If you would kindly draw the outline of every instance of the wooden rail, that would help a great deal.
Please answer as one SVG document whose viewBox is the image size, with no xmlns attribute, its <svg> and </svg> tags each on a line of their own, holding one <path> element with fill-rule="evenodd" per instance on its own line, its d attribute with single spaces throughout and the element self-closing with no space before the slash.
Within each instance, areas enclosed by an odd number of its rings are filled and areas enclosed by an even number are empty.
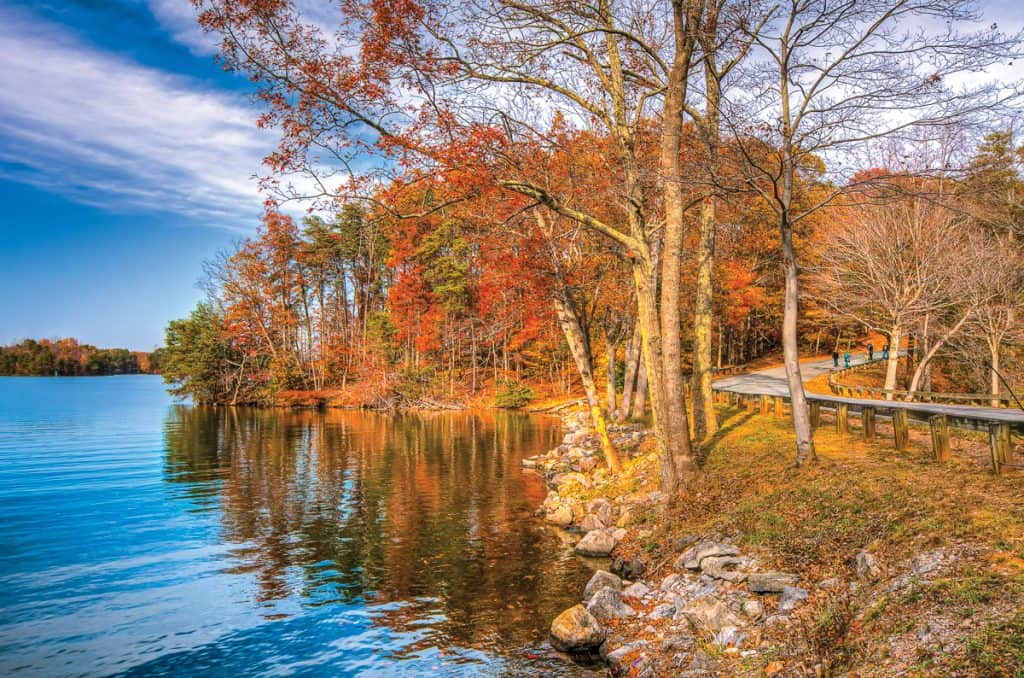
<svg viewBox="0 0 1024 678">
<path fill-rule="evenodd" d="M 1024 436 L 1024 416 L 1019 410 L 979 412 L 975 414 L 961 410 L 954 412 L 937 411 L 936 406 L 900 401 L 866 401 L 851 398 L 807 393 L 812 428 L 820 427 L 822 409 L 834 410 L 836 432 L 849 433 L 849 418 L 851 413 L 860 417 L 862 438 L 873 441 L 876 437 L 876 421 L 881 415 L 892 422 L 894 447 L 898 450 L 905 450 L 909 443 L 909 420 L 924 422 L 929 426 L 933 454 L 938 462 L 948 461 L 950 454 L 950 429 L 984 431 L 988 433 L 992 471 L 1001 473 L 1008 468 L 1024 468 L 1012 460 L 1014 435 Z M 717 402 L 734 406 L 768 415 L 770 401 L 776 417 L 782 416 L 790 401 L 789 396 L 772 396 L 715 389 L 714 396 Z"/>
<path fill-rule="evenodd" d="M 944 393 L 925 391 L 910 391 L 899 389 L 887 389 L 874 387 L 847 385 L 840 382 L 840 377 L 884 361 L 874 360 L 835 370 L 829 374 L 828 383 L 830 391 L 835 395 L 850 398 L 905 401 L 910 397 L 911 402 L 1019 409 L 1015 400 L 1008 393 L 999 395 L 974 393 Z"/>
</svg>

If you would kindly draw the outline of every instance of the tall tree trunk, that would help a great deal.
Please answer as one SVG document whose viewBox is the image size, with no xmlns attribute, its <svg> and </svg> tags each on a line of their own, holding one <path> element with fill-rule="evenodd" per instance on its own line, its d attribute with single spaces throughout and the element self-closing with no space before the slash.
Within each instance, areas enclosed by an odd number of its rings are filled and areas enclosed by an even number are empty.
<svg viewBox="0 0 1024 678">
<path fill-rule="evenodd" d="M 990 340 L 989 344 L 990 354 L 990 365 L 991 393 L 994 396 L 1000 396 L 1001 387 L 999 374 L 1000 362 L 1000 348 L 999 343 Z M 990 403 L 992 407 L 1000 407 L 1000 401 L 998 398 L 994 398 Z"/>
<path fill-rule="evenodd" d="M 792 238 L 792 229 L 783 218 L 782 233 L 782 242 L 785 276 L 784 312 L 782 338 L 783 342 L 785 370 L 791 399 L 793 421 L 796 440 L 796 466 L 802 466 L 816 459 L 807 401 L 803 385 L 799 359 L 798 326 L 799 310 L 798 306 L 799 292 L 798 270 Z"/>
<path fill-rule="evenodd" d="M 692 0 L 673 0 L 674 57 L 663 102 L 661 143 L 659 162 L 663 187 L 664 219 L 660 299 L 661 375 L 649 370 L 653 407 L 664 414 L 662 425 L 673 445 L 670 455 L 676 481 L 688 487 L 699 472 L 691 450 L 688 416 L 685 400 L 685 382 L 682 365 L 680 290 L 682 255 L 685 233 L 681 159 L 684 109 L 691 56 L 696 36 L 695 29 L 700 16 L 699 3 Z"/>
<path fill-rule="evenodd" d="M 679 480 L 674 453 L 681 436 L 688 438 L 685 419 L 680 431 L 678 420 L 672 421 L 672 415 L 667 403 L 665 378 L 661 370 L 664 364 L 663 349 L 660 321 L 657 311 L 655 288 L 655 263 L 648 260 L 634 260 L 633 270 L 637 299 L 638 320 L 641 330 L 645 371 L 650 399 L 659 461 L 660 486 L 667 498 L 671 498 L 678 489 Z"/>
<path fill-rule="evenodd" d="M 576 364 L 584 389 L 588 403 L 593 424 L 600 440 L 603 454 L 610 470 L 615 473 L 619 472 L 621 467 L 617 453 L 608 433 L 606 417 L 601 407 L 600 395 L 593 376 L 593 359 L 589 340 L 572 302 L 561 293 L 555 296 L 554 303 L 560 325 Z"/>
<path fill-rule="evenodd" d="M 633 333 L 628 343 L 625 358 L 625 365 L 623 393 L 620 407 L 616 415 L 616 420 L 620 422 L 624 421 L 629 417 L 633 402 L 633 396 L 638 380 L 641 349 L 641 341 L 639 324 L 635 322 Z"/>
<path fill-rule="evenodd" d="M 973 313 L 973 309 L 969 309 L 967 312 L 963 313 L 956 323 L 942 336 L 933 341 L 917 365 L 914 371 L 908 388 L 907 401 L 912 401 L 914 394 L 919 387 L 930 382 L 931 361 L 936 354 L 962 327 Z M 930 390 L 930 386 L 923 386 L 923 390 Z"/>
<path fill-rule="evenodd" d="M 903 330 L 901 326 L 897 325 L 891 328 L 889 332 L 889 340 L 890 352 L 886 367 L 886 375 L 884 385 L 884 389 L 889 390 L 895 389 L 897 384 L 897 375 L 899 359 L 899 346 L 902 339 Z M 886 393 L 886 400 L 892 400 L 894 396 L 890 393 Z"/>
<path fill-rule="evenodd" d="M 606 382 L 607 412 L 611 415 L 616 412 L 617 406 L 616 371 L 616 354 L 619 343 L 612 340 L 607 331 L 605 331 L 605 344 L 607 361 Z"/>
<path fill-rule="evenodd" d="M 701 442 L 714 435 L 718 428 L 712 389 L 712 337 L 713 267 L 715 244 L 716 214 L 716 199 L 712 194 L 705 197 L 701 208 L 694 324 L 693 386 L 694 438 Z"/>
<path fill-rule="evenodd" d="M 645 362 L 641 360 L 638 367 L 637 384 L 634 397 L 633 412 L 633 417 L 643 417 L 646 412 L 646 405 L 648 389 L 648 383 Z"/>
</svg>

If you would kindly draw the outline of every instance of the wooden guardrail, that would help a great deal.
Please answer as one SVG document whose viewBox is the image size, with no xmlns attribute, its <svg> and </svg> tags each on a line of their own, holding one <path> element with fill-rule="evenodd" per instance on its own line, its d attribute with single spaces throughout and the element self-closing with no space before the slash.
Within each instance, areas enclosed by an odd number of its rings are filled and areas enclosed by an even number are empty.
<svg viewBox="0 0 1024 678">
<path fill-rule="evenodd" d="M 850 398 L 906 401 L 909 396 L 911 402 L 1019 409 L 1015 399 L 1009 394 L 998 395 L 974 393 L 944 393 L 925 391 L 910 391 L 898 389 L 888 389 L 864 386 L 848 385 L 840 382 L 841 377 L 884 361 L 874 360 L 835 370 L 829 374 L 828 383 L 830 391 L 835 395 Z"/>
<path fill-rule="evenodd" d="M 986 431 L 989 437 L 990 459 L 993 472 L 998 474 L 1009 468 L 1024 468 L 1024 464 L 1013 463 L 1013 435 L 1024 436 L 1024 415 L 1017 411 L 980 411 L 976 414 L 960 411 L 954 413 L 939 411 L 936 406 L 898 401 L 875 401 L 867 402 L 850 398 L 807 393 L 812 428 L 820 428 L 822 409 L 834 410 L 836 431 L 849 434 L 851 413 L 860 416 L 862 438 L 869 441 L 877 438 L 876 421 L 883 416 L 891 419 L 894 445 L 897 450 L 905 450 L 909 443 L 909 420 L 926 422 L 930 429 L 932 448 L 935 459 L 940 462 L 947 461 L 950 455 L 950 429 Z M 773 414 L 777 418 L 783 418 L 790 401 L 789 396 L 750 394 L 716 389 L 714 398 L 718 402 L 759 412 L 763 415 Z"/>
</svg>

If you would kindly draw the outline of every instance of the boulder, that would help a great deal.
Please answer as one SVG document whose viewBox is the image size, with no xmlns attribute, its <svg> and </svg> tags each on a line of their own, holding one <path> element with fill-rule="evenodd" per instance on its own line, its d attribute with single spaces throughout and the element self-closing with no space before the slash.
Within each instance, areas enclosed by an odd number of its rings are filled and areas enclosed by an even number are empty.
<svg viewBox="0 0 1024 678">
<path fill-rule="evenodd" d="M 650 588 L 642 582 L 635 582 L 622 591 L 622 596 L 625 598 L 641 599 L 650 593 Z"/>
<path fill-rule="evenodd" d="M 715 634 L 715 643 L 724 648 L 731 647 L 738 647 L 747 639 L 747 634 L 735 626 L 726 626 Z"/>
<path fill-rule="evenodd" d="M 879 578 L 882 573 L 880 568 L 874 556 L 866 550 L 862 550 L 855 555 L 855 570 L 857 578 L 861 580 L 870 580 Z"/>
<path fill-rule="evenodd" d="M 661 591 L 666 592 L 671 591 L 678 587 L 683 581 L 682 576 L 676 573 L 665 576 L 659 587 Z"/>
<path fill-rule="evenodd" d="M 622 580 L 617 576 L 605 570 L 597 570 L 585 586 L 583 594 L 583 601 L 587 602 L 592 598 L 595 593 L 604 588 L 609 588 L 618 591 L 622 591 Z"/>
<path fill-rule="evenodd" d="M 606 526 L 595 514 L 587 514 L 581 523 L 580 527 L 583 531 L 587 532 L 600 529 L 604 529 Z"/>
<path fill-rule="evenodd" d="M 545 517 L 546 521 L 562 527 L 566 527 L 572 524 L 573 520 L 573 513 L 571 507 L 565 504 L 560 504 L 547 510 Z"/>
<path fill-rule="evenodd" d="M 732 545 L 709 541 L 702 541 L 686 549 L 676 561 L 675 566 L 676 569 L 689 569 L 694 570 L 699 569 L 704 558 L 716 556 L 737 556 L 740 552 L 738 548 Z"/>
<path fill-rule="evenodd" d="M 656 606 L 648 615 L 651 619 L 661 619 L 674 617 L 676 610 L 675 604 L 664 603 Z"/>
<path fill-rule="evenodd" d="M 703 596 L 690 601 L 681 613 L 697 630 L 716 633 L 729 626 L 741 626 L 742 622 L 723 602 L 712 596 Z"/>
<path fill-rule="evenodd" d="M 589 501 L 586 506 L 587 513 L 595 514 L 605 526 L 610 526 L 613 522 L 613 513 L 611 504 L 607 499 L 600 498 Z"/>
<path fill-rule="evenodd" d="M 609 588 L 601 588 L 593 594 L 586 607 L 587 611 L 598 619 L 614 619 L 630 617 L 635 615 L 633 608 L 623 602 L 620 591 Z"/>
<path fill-rule="evenodd" d="M 747 577 L 747 573 L 739 570 L 740 567 L 746 564 L 744 559 L 727 556 L 710 556 L 704 558 L 700 564 L 700 568 L 704 574 L 708 575 L 714 578 L 736 583 L 744 581 Z"/>
<path fill-rule="evenodd" d="M 608 650 L 608 642 L 601 646 L 601 651 L 602 657 L 609 666 L 614 669 L 620 666 L 628 656 L 636 652 L 643 650 L 648 646 L 647 641 L 643 640 L 638 640 L 632 642 L 626 643 L 613 650 Z"/>
<path fill-rule="evenodd" d="M 594 530 L 587 533 L 575 547 L 575 552 L 580 555 L 594 557 L 608 557 L 617 544 L 617 541 L 611 532 L 607 530 Z"/>
<path fill-rule="evenodd" d="M 782 612 L 788 612 L 796 608 L 797 606 L 808 598 L 808 591 L 802 588 L 791 586 L 785 586 L 782 592 L 778 609 Z"/>
<path fill-rule="evenodd" d="M 799 582 L 799 577 L 793 574 L 778 572 L 767 572 L 765 573 L 750 573 L 747 578 L 748 588 L 751 592 L 762 593 L 781 593 L 785 587 L 794 585 Z"/>
<path fill-rule="evenodd" d="M 611 570 L 625 579 L 635 580 L 642 576 L 646 570 L 646 563 L 642 560 L 638 558 L 631 558 L 627 559 L 617 556 L 612 563 Z"/>
<path fill-rule="evenodd" d="M 561 613 L 552 623 L 550 634 L 550 643 L 558 650 L 568 652 L 581 652 L 590 651 L 598 648 L 605 639 L 606 633 L 599 621 L 581 605 L 575 605 Z"/>
<path fill-rule="evenodd" d="M 757 620 L 764 616 L 764 606 L 761 601 L 753 598 L 744 602 L 742 609 L 745 616 L 753 620 Z"/>
</svg>

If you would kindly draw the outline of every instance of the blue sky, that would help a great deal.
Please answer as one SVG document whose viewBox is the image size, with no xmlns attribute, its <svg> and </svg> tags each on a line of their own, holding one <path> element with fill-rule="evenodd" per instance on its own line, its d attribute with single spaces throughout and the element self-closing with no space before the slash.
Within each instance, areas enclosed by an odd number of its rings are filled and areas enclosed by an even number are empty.
<svg viewBox="0 0 1024 678">
<path fill-rule="evenodd" d="M 199 30 L 190 0 L 0 0 L 0 205 L 0 344 L 31 337 L 75 336 L 94 345 L 149 349 L 161 344 L 167 320 L 185 315 L 202 296 L 196 286 L 204 260 L 256 229 L 263 206 L 254 175 L 263 171 L 261 160 L 276 145 L 275 131 L 257 129 L 251 84 L 215 65 L 216 40 Z M 1004 30 L 1019 30 L 1024 19 L 1016 0 L 990 0 L 984 3 L 985 20 L 998 22 Z M 324 26 L 332 25 L 330 2 L 295 0 L 309 19 Z M 1020 63 L 1002 75 L 1024 76 Z"/>
<path fill-rule="evenodd" d="M 204 260 L 256 228 L 262 203 L 253 175 L 262 171 L 260 159 L 275 146 L 274 133 L 257 130 L 249 83 L 214 64 L 215 41 L 198 30 L 189 0 L 70 0 L 36 1 L 0 0 L 0 204 L 5 205 L 0 228 L 0 344 L 28 337 L 74 336 L 97 345 L 148 349 L 160 344 L 167 319 L 184 316 L 202 295 L 195 286 Z"/>
</svg>

